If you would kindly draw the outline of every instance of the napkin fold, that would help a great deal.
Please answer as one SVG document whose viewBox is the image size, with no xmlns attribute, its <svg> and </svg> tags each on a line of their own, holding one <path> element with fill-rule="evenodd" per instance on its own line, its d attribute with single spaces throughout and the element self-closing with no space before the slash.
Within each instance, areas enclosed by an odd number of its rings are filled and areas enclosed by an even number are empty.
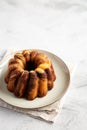
<svg viewBox="0 0 87 130">
<path fill-rule="evenodd" d="M 54 103 L 45 107 L 32 109 L 18 108 L 20 107 L 13 106 L 7 103 L 1 99 L 0 100 L 0 107 L 5 107 L 3 108 L 11 109 L 15 111 L 20 112 L 27 115 L 31 116 L 31 117 L 46 121 L 46 122 L 53 123 L 54 123 L 60 112 L 63 104 L 63 98 Z M 4 63 L 5 59 L 6 56 L 7 58 L 10 54 L 14 53 L 14 50 L 0 50 L 0 69 Z M 67 64 L 70 71 L 72 73 L 75 67 L 71 64 Z"/>
</svg>

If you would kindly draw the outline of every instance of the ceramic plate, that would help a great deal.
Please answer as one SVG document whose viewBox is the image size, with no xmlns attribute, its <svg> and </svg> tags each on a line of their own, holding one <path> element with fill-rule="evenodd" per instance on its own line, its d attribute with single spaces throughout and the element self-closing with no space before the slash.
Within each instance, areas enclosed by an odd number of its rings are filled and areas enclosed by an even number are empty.
<svg viewBox="0 0 87 130">
<path fill-rule="evenodd" d="M 21 98 L 18 98 L 13 95 L 15 94 L 13 94 L 7 90 L 6 85 L 4 81 L 5 74 L 7 69 L 8 63 L 9 58 L 10 58 L 13 56 L 11 55 L 10 57 L 4 61 L 4 63 L 0 73 L 0 98 L 9 104 L 11 104 L 11 105 L 23 108 L 37 108 L 46 106 L 51 104 L 55 102 L 61 98 L 62 98 L 62 97 L 65 93 L 69 85 L 70 81 L 70 75 L 69 70 L 65 63 L 57 56 L 47 51 L 39 50 L 40 51 L 46 54 L 52 62 L 56 75 L 56 80 L 54 84 L 54 88 L 48 92 L 46 96 L 41 98 L 36 98 L 35 100 L 29 101 L 25 99 Z"/>
</svg>

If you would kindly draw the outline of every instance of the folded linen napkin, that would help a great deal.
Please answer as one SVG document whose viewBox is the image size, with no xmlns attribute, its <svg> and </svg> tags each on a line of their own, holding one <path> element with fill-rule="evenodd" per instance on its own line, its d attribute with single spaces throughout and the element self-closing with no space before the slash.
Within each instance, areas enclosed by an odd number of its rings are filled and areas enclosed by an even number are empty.
<svg viewBox="0 0 87 130">
<path fill-rule="evenodd" d="M 43 120 L 47 122 L 53 123 L 56 119 L 60 112 L 62 107 L 63 101 L 64 98 L 60 99 L 62 100 L 59 100 L 56 102 L 52 104 L 45 107 L 39 108 L 35 109 L 37 108 L 33 109 L 29 109 L 21 108 L 10 105 L 1 99 L 0 100 L 0 106 L 3 107 L 14 110 L 18 112 L 20 112 L 27 115 L 31 116 L 35 118 Z M 0 53 L 0 67 L 1 69 L 3 62 L 4 64 L 5 57 L 9 56 L 8 55 L 13 53 L 15 51 L 11 50 L 1 50 Z M 73 69 L 73 66 L 70 64 L 68 64 L 68 66 L 70 70 L 71 73 Z"/>
</svg>

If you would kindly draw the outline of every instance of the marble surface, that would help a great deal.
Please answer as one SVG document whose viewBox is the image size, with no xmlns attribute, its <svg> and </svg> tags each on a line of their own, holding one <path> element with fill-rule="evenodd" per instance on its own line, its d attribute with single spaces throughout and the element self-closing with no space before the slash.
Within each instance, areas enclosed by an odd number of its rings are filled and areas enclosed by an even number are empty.
<svg viewBox="0 0 87 130">
<path fill-rule="evenodd" d="M 87 64 L 87 1 L 85 0 L 30 0 L 0 0 L 0 48 L 4 48 L 8 49 L 12 48 L 16 48 L 20 49 L 25 48 L 35 48 L 44 49 L 52 52 L 61 57 L 65 61 L 71 62 L 73 64 L 78 64 L 77 68 L 73 76 L 69 89 L 66 94 L 64 104 L 60 114 L 59 115 L 55 123 L 53 124 L 49 124 L 45 122 L 29 117 L 20 113 L 14 112 L 15 111 L 5 109 L 0 107 L 0 130 L 6 130 L 4 129 L 11 130 L 30 130 L 36 129 L 36 127 L 40 130 L 40 129 L 45 130 L 43 129 L 50 130 L 86 130 L 87 128 L 87 68 L 86 70 Z"/>
</svg>

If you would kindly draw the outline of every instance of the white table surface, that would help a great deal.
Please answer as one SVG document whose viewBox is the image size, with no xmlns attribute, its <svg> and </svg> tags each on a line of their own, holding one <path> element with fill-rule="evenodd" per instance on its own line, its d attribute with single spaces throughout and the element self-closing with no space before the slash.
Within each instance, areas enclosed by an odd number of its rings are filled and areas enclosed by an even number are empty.
<svg viewBox="0 0 87 130">
<path fill-rule="evenodd" d="M 14 112 L 15 111 L 5 109 L 0 107 L 0 130 L 32 130 L 36 129 L 41 130 L 87 130 L 87 1 L 85 0 L 29 0 L 0 0 L 0 49 L 3 48 L 9 49 L 12 48 L 22 49 L 31 48 L 35 48 L 44 49 L 50 51 L 54 53 L 60 57 L 65 61 L 67 61 L 73 64 L 79 64 L 77 68 L 76 72 L 73 78 L 69 89 L 67 93 L 66 94 L 66 98 L 61 112 L 59 116 L 54 124 L 49 124 L 45 122 L 29 117 L 20 113 Z"/>
</svg>

